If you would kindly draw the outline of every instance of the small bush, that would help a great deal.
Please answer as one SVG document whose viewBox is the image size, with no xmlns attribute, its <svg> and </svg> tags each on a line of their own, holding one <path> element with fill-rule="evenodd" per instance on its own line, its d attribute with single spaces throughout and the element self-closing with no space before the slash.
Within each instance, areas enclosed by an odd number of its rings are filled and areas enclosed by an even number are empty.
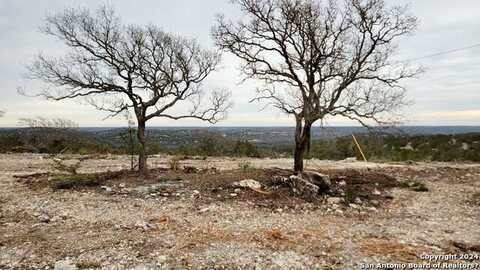
<svg viewBox="0 0 480 270">
<path fill-rule="evenodd" d="M 79 161 L 73 164 L 69 165 L 65 163 L 64 162 L 63 160 L 56 158 L 54 158 L 53 161 L 54 162 L 53 166 L 56 170 L 67 173 L 75 175 L 77 174 L 77 170 L 80 168 L 81 162 L 82 161 Z"/>
<path fill-rule="evenodd" d="M 352 189 L 347 189 L 345 192 L 345 194 L 344 198 L 346 203 L 348 204 L 350 203 L 354 203 L 356 198 L 357 198 L 358 194 Z"/>
<path fill-rule="evenodd" d="M 250 163 L 252 162 L 244 161 L 238 164 L 239 169 L 243 171 L 244 172 L 251 171 L 249 170 L 253 170 L 256 168 Z"/>
<path fill-rule="evenodd" d="M 409 181 L 405 182 L 401 182 L 399 183 L 399 187 L 406 188 L 412 190 L 416 192 L 425 192 L 429 191 L 429 190 L 424 183 L 417 181 Z"/>
<path fill-rule="evenodd" d="M 418 182 L 417 184 L 411 187 L 412 190 L 418 192 L 425 192 L 429 191 L 429 190 L 424 183 L 420 183 Z"/>
<path fill-rule="evenodd" d="M 81 261 L 76 263 L 76 267 L 79 269 L 96 269 L 101 267 L 101 264 L 99 262 L 93 261 Z"/>
<path fill-rule="evenodd" d="M 178 157 L 174 157 L 172 158 L 168 161 L 169 169 L 173 171 L 179 171 L 180 169 L 181 164 L 180 163 L 180 158 Z"/>
</svg>

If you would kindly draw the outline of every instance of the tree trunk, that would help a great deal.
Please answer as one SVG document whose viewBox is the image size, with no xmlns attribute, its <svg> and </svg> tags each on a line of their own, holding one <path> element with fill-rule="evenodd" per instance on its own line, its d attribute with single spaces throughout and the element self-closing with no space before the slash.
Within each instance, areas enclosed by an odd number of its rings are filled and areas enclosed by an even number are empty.
<svg viewBox="0 0 480 270">
<path fill-rule="evenodd" d="M 310 147 L 311 129 L 312 123 L 305 121 L 304 126 L 301 119 L 297 119 L 295 135 L 295 139 L 294 162 L 294 171 L 296 175 L 301 174 L 304 170 L 304 157 L 306 150 Z"/>
<path fill-rule="evenodd" d="M 147 161 L 145 133 L 145 121 L 138 121 L 138 126 L 137 135 L 139 142 L 140 146 L 139 153 L 139 158 L 138 162 L 139 170 L 140 173 L 145 174 L 148 172 Z"/>
<path fill-rule="evenodd" d="M 134 144 L 133 131 L 131 126 L 129 123 L 129 151 L 131 162 L 131 171 L 134 171 L 135 167 L 134 162 Z"/>
</svg>

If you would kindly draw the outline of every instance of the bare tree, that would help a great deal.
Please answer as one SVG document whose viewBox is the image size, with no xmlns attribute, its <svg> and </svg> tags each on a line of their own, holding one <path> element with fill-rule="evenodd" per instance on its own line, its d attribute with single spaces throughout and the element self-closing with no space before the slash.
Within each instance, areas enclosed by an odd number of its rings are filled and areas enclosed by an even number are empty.
<svg viewBox="0 0 480 270">
<path fill-rule="evenodd" d="M 143 173 L 147 173 L 147 157 L 145 133 L 146 122 L 156 117 L 174 119 L 193 118 L 215 123 L 226 116 L 226 111 L 230 106 L 230 94 L 224 90 L 212 90 L 206 101 L 202 83 L 216 68 L 220 60 L 220 53 L 202 49 L 198 42 L 180 37 L 163 31 L 154 25 L 142 26 L 122 24 L 119 18 L 111 8 L 103 7 L 94 12 L 83 9 L 70 9 L 48 17 L 43 32 L 62 41 L 71 51 L 63 57 L 51 58 L 40 54 L 29 68 L 29 73 L 33 79 L 38 79 L 54 87 L 39 94 L 51 100 L 60 100 L 76 98 L 84 98 L 98 109 L 108 112 L 111 117 L 130 109 L 134 111 L 138 126 L 137 135 L 141 148 L 139 156 L 139 170 Z"/>
<path fill-rule="evenodd" d="M 52 118 L 50 119 L 42 117 L 37 117 L 35 118 L 21 118 L 18 122 L 20 125 L 30 127 L 28 128 L 45 129 L 60 129 L 64 130 L 78 128 L 78 124 L 75 122 L 71 120 L 59 118 Z"/>
<path fill-rule="evenodd" d="M 233 54 L 242 60 L 242 70 L 246 79 L 257 79 L 264 83 L 265 89 L 257 89 L 258 95 L 253 101 L 267 100 L 271 104 L 285 113 L 294 116 L 296 122 L 294 164 L 295 173 L 303 171 L 303 157 L 310 144 L 311 128 L 314 123 L 319 120 L 323 122 L 328 116 L 339 116 L 354 120 L 366 125 L 392 123 L 392 117 L 405 102 L 405 89 L 399 84 L 403 79 L 412 77 L 422 70 L 410 67 L 405 63 L 391 61 L 396 48 L 394 41 L 403 36 L 411 33 L 416 29 L 417 19 L 409 14 L 406 7 L 387 7 L 383 0 L 347 0 L 343 1 L 307 0 L 232 0 L 244 14 L 243 18 L 236 22 L 227 20 L 221 15 L 212 33 L 218 47 Z"/>
</svg>

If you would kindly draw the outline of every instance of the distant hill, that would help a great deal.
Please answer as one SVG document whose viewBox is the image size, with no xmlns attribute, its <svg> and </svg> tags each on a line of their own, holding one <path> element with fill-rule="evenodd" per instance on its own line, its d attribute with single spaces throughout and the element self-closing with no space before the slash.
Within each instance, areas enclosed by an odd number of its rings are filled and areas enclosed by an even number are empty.
<svg viewBox="0 0 480 270">
<path fill-rule="evenodd" d="M 262 144 L 289 143 L 293 141 L 295 127 L 149 127 L 147 130 L 147 136 L 150 141 L 169 147 L 176 147 L 181 145 L 195 143 L 202 139 L 206 133 L 214 133 L 230 140 L 247 140 L 253 143 Z M 404 126 L 386 129 L 380 131 L 388 134 L 409 135 L 450 135 L 472 133 L 480 133 L 480 126 Z M 121 134 L 125 132 L 126 128 L 122 127 L 113 128 L 91 127 L 84 127 L 76 130 L 81 134 L 101 142 L 116 144 L 122 143 L 122 139 Z M 341 126 L 337 127 L 313 127 L 312 134 L 313 139 L 332 139 L 347 136 L 353 133 L 356 134 L 368 133 L 367 129 L 363 127 L 356 127 Z M 0 128 L 0 134 L 6 134 L 22 130 L 18 128 Z"/>
<path fill-rule="evenodd" d="M 206 128 L 202 127 L 151 127 L 146 129 L 151 140 L 170 146 L 194 142 L 200 139 L 205 132 L 213 132 L 222 134 L 225 137 L 234 140 L 247 140 L 256 143 L 267 143 L 290 142 L 293 140 L 295 127 L 210 127 Z M 480 126 L 404 126 L 380 130 L 389 134 L 408 135 L 436 135 L 441 134 L 446 135 L 450 135 L 470 133 L 480 133 Z M 355 134 L 368 133 L 367 129 L 363 127 L 352 127 L 345 126 L 341 127 L 313 127 L 312 134 L 313 139 L 328 139 L 341 137 L 355 133 Z M 123 128 L 81 128 L 80 130 L 88 133 L 92 133 L 101 138 L 107 138 L 110 140 L 117 136 Z"/>
</svg>

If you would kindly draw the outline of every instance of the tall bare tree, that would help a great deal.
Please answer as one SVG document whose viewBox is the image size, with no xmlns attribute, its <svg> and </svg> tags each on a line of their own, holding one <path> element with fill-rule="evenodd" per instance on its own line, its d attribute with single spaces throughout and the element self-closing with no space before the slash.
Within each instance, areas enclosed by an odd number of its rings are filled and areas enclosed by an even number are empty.
<svg viewBox="0 0 480 270">
<path fill-rule="evenodd" d="M 363 125 L 391 123 L 393 113 L 405 103 L 405 91 L 399 83 L 404 79 L 412 77 L 421 71 L 410 67 L 405 63 L 395 62 L 391 60 L 396 48 L 395 42 L 398 38 L 411 33 L 416 29 L 417 19 L 408 13 L 407 7 L 387 7 L 383 0 L 347 0 L 343 1 L 307 0 L 231 0 L 243 13 L 243 18 L 238 21 L 227 20 L 221 14 L 212 32 L 218 47 L 233 54 L 242 60 L 242 69 L 246 79 L 258 79 L 266 86 L 257 90 L 258 94 L 254 101 L 266 100 L 281 111 L 294 117 L 296 122 L 294 162 L 294 172 L 301 172 L 304 168 L 303 161 L 304 155 L 310 143 L 312 125 L 318 120 L 323 121 L 328 116 L 339 116 L 358 121 Z"/>
<path fill-rule="evenodd" d="M 138 125 L 137 134 L 141 148 L 139 156 L 139 170 L 143 173 L 147 172 L 147 157 L 145 131 L 147 121 L 157 117 L 172 119 L 194 118 L 214 123 L 225 117 L 230 104 L 229 99 L 230 95 L 227 91 L 214 89 L 205 100 L 205 91 L 202 83 L 216 68 L 220 60 L 219 52 L 202 49 L 198 42 L 165 32 L 153 25 L 144 26 L 124 25 L 111 8 L 103 7 L 94 12 L 84 9 L 70 9 L 47 17 L 46 24 L 42 29 L 45 34 L 55 37 L 66 45 L 71 50 L 63 57 L 48 57 L 40 54 L 29 67 L 29 74 L 34 79 L 38 79 L 54 87 L 41 92 L 39 95 L 56 101 L 77 98 L 84 98 L 98 109 L 108 112 L 111 117 L 130 109 L 134 111 Z"/>
</svg>

